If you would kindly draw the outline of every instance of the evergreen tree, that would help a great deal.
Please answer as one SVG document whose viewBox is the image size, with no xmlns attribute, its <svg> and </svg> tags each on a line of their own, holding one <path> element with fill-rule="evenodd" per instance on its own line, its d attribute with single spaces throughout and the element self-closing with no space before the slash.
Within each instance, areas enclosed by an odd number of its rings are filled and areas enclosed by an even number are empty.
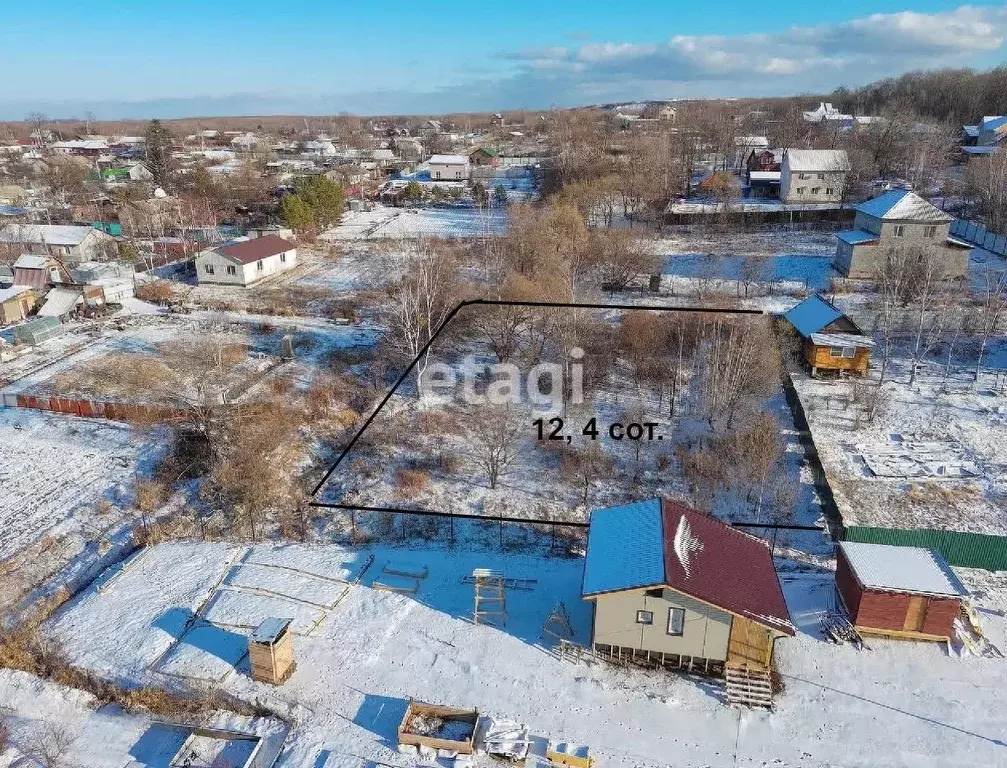
<svg viewBox="0 0 1007 768">
<path fill-rule="evenodd" d="M 313 228 L 316 223 L 315 215 L 311 206 L 298 194 L 290 194 L 283 197 L 280 204 L 281 214 L 286 225 L 295 231 L 300 232 Z"/>
<path fill-rule="evenodd" d="M 153 176 L 153 180 L 156 185 L 163 187 L 168 185 L 171 168 L 171 157 L 170 146 L 172 137 L 170 132 L 158 119 L 152 119 L 149 123 L 145 134 L 146 164 Z"/>
</svg>

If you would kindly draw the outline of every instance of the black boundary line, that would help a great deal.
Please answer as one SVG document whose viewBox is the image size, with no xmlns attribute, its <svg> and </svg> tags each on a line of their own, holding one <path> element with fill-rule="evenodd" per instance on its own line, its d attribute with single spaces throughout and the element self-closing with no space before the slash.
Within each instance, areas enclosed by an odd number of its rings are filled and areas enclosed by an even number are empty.
<svg viewBox="0 0 1007 768">
<path fill-rule="evenodd" d="M 444 330 L 461 310 L 469 306 L 518 306 L 548 308 L 631 310 L 759 316 L 770 314 L 761 310 L 716 308 L 688 306 L 674 307 L 638 304 L 585 303 L 518 301 L 483 299 L 460 301 L 442 322 L 384 396 L 310 493 L 309 507 L 355 511 L 398 513 L 434 517 L 477 520 L 491 522 L 509 522 L 527 524 L 548 524 L 580 528 L 588 528 L 590 523 L 495 516 L 476 515 L 394 507 L 355 505 L 316 501 L 315 497 L 350 452 L 396 391 L 405 381 L 422 358 Z M 799 530 L 822 530 L 813 526 L 775 526 L 750 523 L 730 523 L 737 527 L 785 528 Z"/>
</svg>

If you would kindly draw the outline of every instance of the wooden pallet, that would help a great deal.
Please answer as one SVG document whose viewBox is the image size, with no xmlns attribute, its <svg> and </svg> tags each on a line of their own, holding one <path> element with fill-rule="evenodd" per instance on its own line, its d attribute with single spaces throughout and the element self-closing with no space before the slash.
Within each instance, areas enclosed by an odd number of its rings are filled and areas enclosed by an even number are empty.
<svg viewBox="0 0 1007 768">
<path fill-rule="evenodd" d="M 770 674 L 769 669 L 741 664 L 730 663 L 725 666 L 726 696 L 728 703 L 771 708 L 773 706 Z"/>
</svg>

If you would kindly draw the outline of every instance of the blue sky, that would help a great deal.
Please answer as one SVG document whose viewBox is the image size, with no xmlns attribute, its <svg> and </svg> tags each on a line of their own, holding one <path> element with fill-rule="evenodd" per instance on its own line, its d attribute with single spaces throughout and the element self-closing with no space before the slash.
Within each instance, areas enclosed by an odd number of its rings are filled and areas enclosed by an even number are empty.
<svg viewBox="0 0 1007 768">
<path fill-rule="evenodd" d="M 90 109 L 100 118 L 283 113 L 411 113 L 565 106 L 623 100 L 708 96 L 772 95 L 830 90 L 840 84 L 853 85 L 914 68 L 945 66 L 992 66 L 1005 61 L 1007 5 L 916 0 L 912 5 L 884 0 L 835 2 L 718 0 L 714 2 L 577 0 L 513 0 L 503 3 L 312 0 L 173 0 L 169 3 L 114 0 L 48 0 L 44 7 L 22 2 L 5 8 L 0 33 L 0 60 L 6 64 L 0 84 L 0 119 L 20 119 L 35 109 L 54 117 L 79 116 Z"/>
</svg>

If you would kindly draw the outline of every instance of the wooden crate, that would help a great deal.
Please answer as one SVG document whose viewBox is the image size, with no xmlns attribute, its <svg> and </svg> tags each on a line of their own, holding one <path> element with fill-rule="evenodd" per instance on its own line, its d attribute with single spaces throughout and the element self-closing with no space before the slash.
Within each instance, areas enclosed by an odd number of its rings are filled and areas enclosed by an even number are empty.
<svg viewBox="0 0 1007 768">
<path fill-rule="evenodd" d="M 593 760 L 588 747 L 564 743 L 556 744 L 550 743 L 546 753 L 546 757 L 550 764 L 557 766 L 564 766 L 568 768 L 592 768 Z"/>
<path fill-rule="evenodd" d="M 460 754 L 473 754 L 475 735 L 479 716 L 477 710 L 468 710 L 414 701 L 410 700 L 409 704 L 397 731 L 398 743 L 420 747 L 424 746 L 434 749 L 441 749 L 454 751 Z M 417 716 L 422 717 L 438 718 L 445 721 L 460 722 L 471 725 L 471 732 L 466 740 L 458 740 L 414 733 L 409 731 L 411 721 Z"/>
<path fill-rule="evenodd" d="M 293 656 L 292 635 L 290 628 L 291 620 L 265 619 L 250 637 L 248 647 L 251 675 L 254 680 L 279 685 L 286 681 L 296 667 Z"/>
</svg>

